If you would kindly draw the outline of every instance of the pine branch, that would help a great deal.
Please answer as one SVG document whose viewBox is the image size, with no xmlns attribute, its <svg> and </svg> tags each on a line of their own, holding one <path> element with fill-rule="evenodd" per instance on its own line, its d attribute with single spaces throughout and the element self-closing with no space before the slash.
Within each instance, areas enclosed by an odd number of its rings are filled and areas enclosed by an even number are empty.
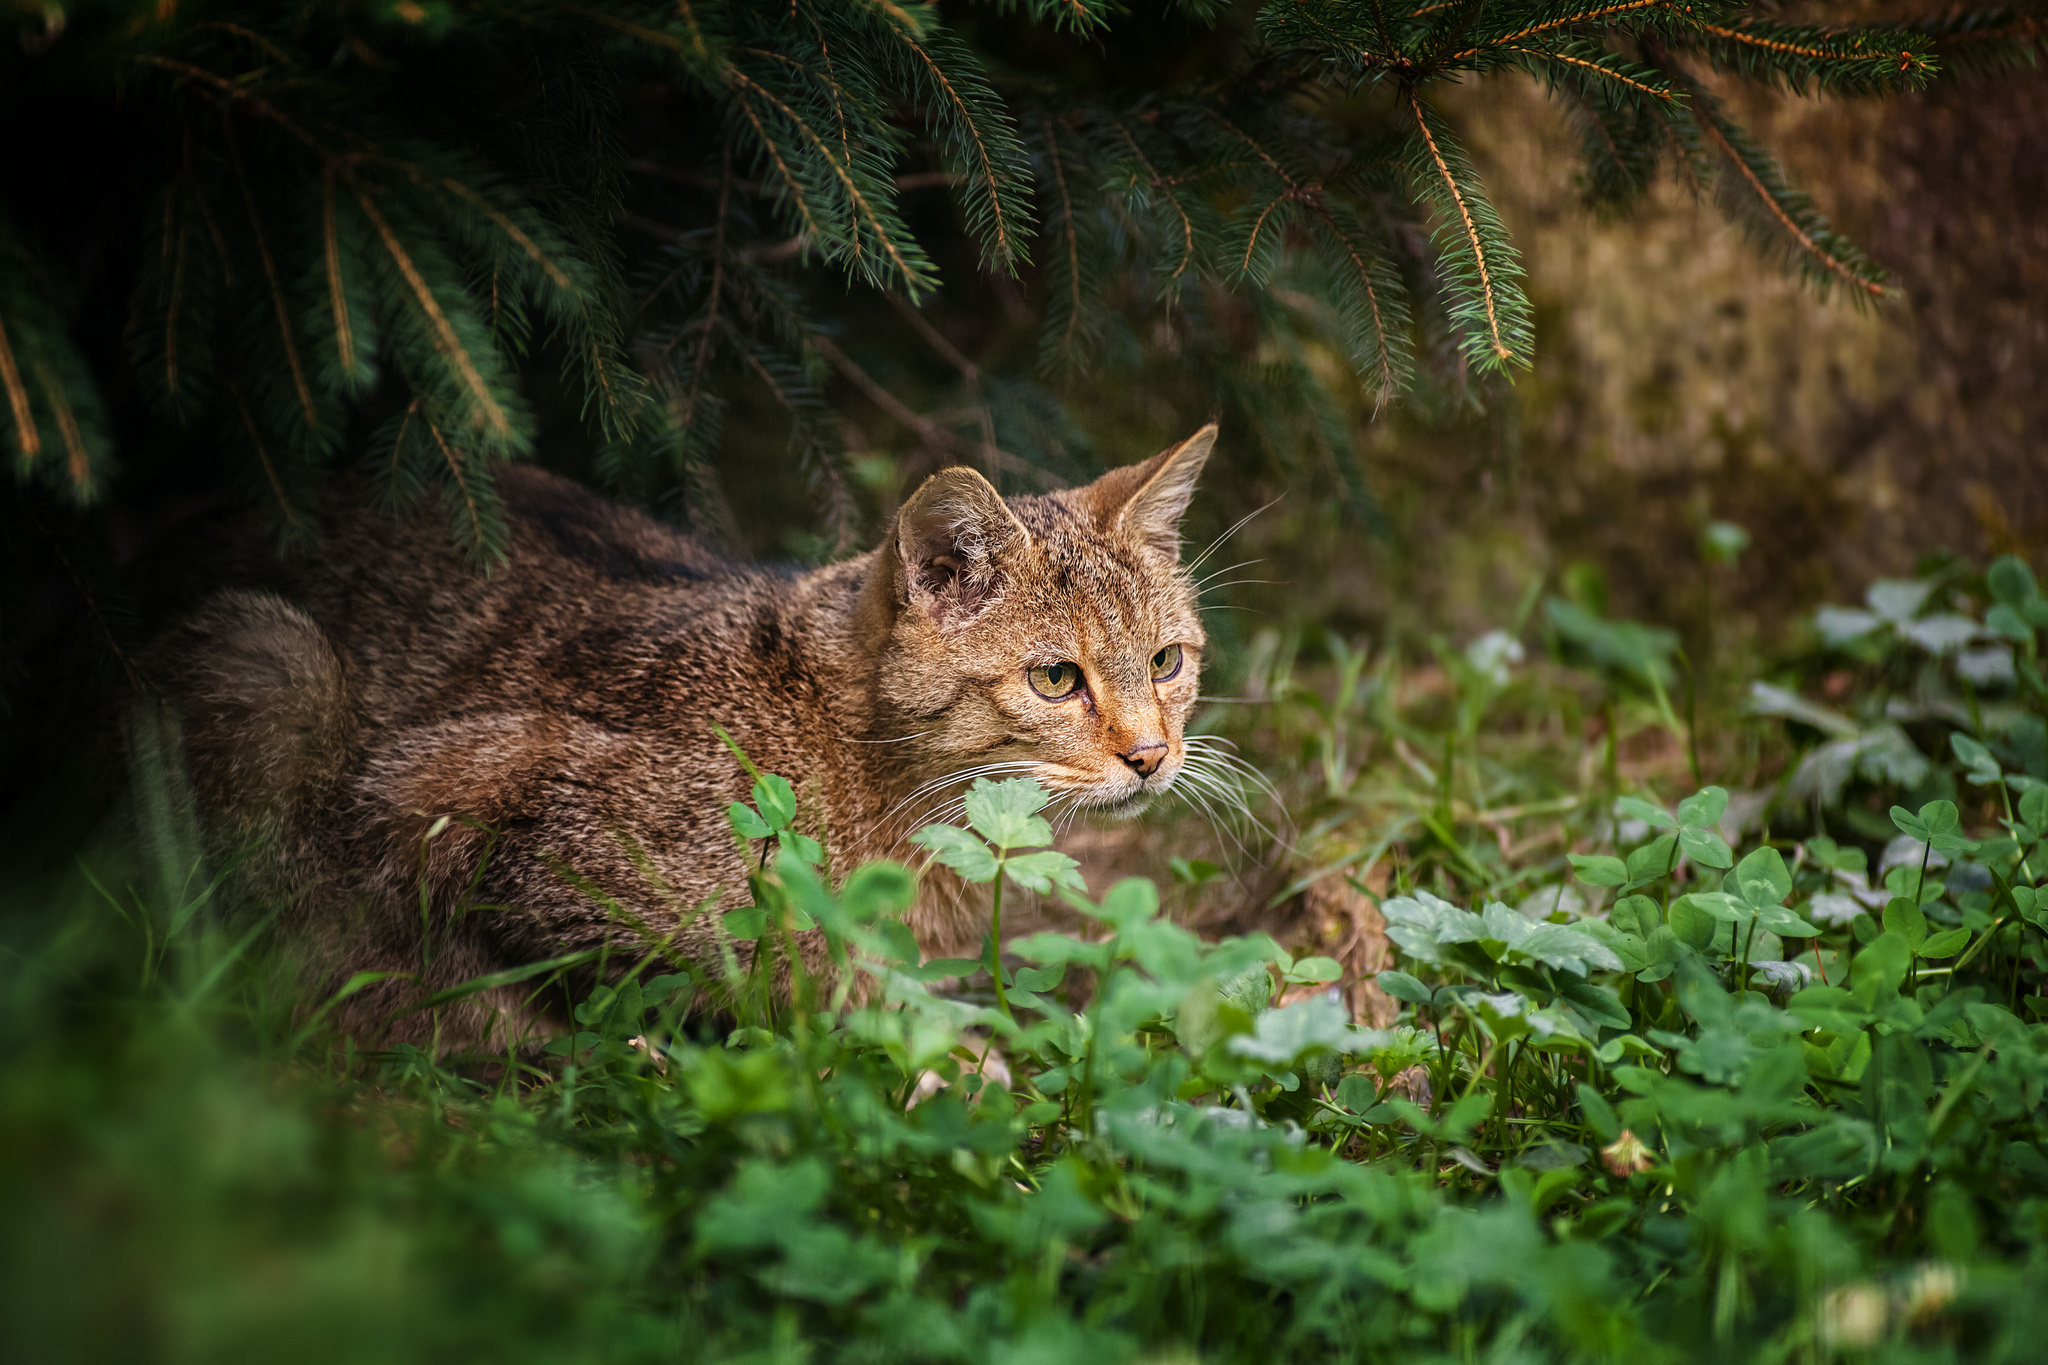
<svg viewBox="0 0 2048 1365">
<path fill-rule="evenodd" d="M 1480 44 L 1450 54 L 1440 59 L 1444 63 L 1457 63 L 1481 55 L 1489 48 L 1505 48 L 1546 33 L 1612 20 L 1623 15 L 1634 15 L 1667 8 L 1673 0 L 1611 0 L 1591 5 L 1572 3 L 1551 6 L 1549 12 L 1533 23 L 1524 24 L 1510 31 L 1484 39 Z"/>
<path fill-rule="evenodd" d="M 1700 20 L 1673 36 L 1673 46 L 1697 47 L 1717 69 L 1730 71 L 1750 80 L 1781 83 L 1795 94 L 1804 93 L 1809 81 L 1833 93 L 1859 95 L 1902 93 L 1923 88 L 1938 68 L 1924 43 L 1903 29 L 1889 27 L 1836 29 L 1775 24 L 1745 17 L 1724 25 Z"/>
<path fill-rule="evenodd" d="M 432 328 L 437 347 L 455 369 L 493 433 L 509 441 L 515 434 L 509 417 L 484 380 L 468 350 L 461 343 L 447 315 L 411 257 L 372 198 L 351 176 L 351 188 L 360 206 L 373 225 L 391 259 L 403 277 Z"/>
<path fill-rule="evenodd" d="M 1859 301 L 1881 300 L 1886 294 L 1883 272 L 1865 258 L 1853 244 L 1836 234 L 1808 197 L 1786 185 L 1781 167 L 1723 114 L 1718 101 L 1691 82 L 1691 100 L 1673 114 L 1672 127 L 1707 168 L 1719 167 L 1724 202 L 1760 241 L 1783 251 L 1824 294 L 1833 286 L 1845 287 Z M 1683 73 L 1671 68 L 1672 76 L 1685 80 Z"/>
<path fill-rule="evenodd" d="M 1643 98 L 1671 105 L 1681 97 L 1653 71 L 1628 65 L 1619 55 L 1592 44 L 1573 44 L 1565 46 L 1529 46 L 1503 43 L 1502 50 L 1528 58 L 1532 66 L 1556 84 L 1562 76 L 1573 89 L 1594 100 L 1604 101 L 1611 107 L 1623 107 Z"/>
<path fill-rule="evenodd" d="M 320 421 L 299 355 L 286 303 L 267 236 L 243 166 L 238 143 L 234 137 L 231 123 L 226 125 L 231 162 L 247 213 L 271 299 L 284 356 L 291 373 L 295 392 L 309 430 L 318 432 Z"/>
<path fill-rule="evenodd" d="M 323 261 L 334 329 L 339 366 L 345 374 L 353 373 L 356 367 L 354 337 L 341 266 L 334 189 L 337 164 L 329 159 L 322 168 L 322 227 Z M 172 312 L 175 318 L 175 299 Z"/>
<path fill-rule="evenodd" d="M 1062 156 L 1051 119 L 1043 120 L 1046 155 L 1052 169 L 1060 206 L 1060 220 L 1064 253 L 1061 259 L 1065 269 L 1064 289 L 1059 291 L 1066 301 L 1066 315 L 1060 347 L 1061 354 L 1071 355 L 1074 332 L 1082 313 L 1082 286 L 1078 231 L 1076 226 L 1072 196 L 1068 186 Z"/>
<path fill-rule="evenodd" d="M 1405 96 L 1417 129 L 1410 162 L 1420 196 L 1436 204 L 1442 223 L 1436 238 L 1446 285 L 1452 296 L 1451 316 L 1464 333 L 1462 350 L 1479 368 L 1504 370 L 1512 364 L 1528 365 L 1532 346 L 1528 304 L 1515 282 L 1521 272 L 1507 238 L 1468 164 L 1449 135 L 1411 89 Z"/>
<path fill-rule="evenodd" d="M 41 441 L 11 343 L 8 337 L 4 316 L 0 316 L 0 387 L 5 389 L 14 426 L 16 447 L 21 466 L 25 468 L 40 455 Z"/>
<path fill-rule="evenodd" d="M 92 482 L 91 458 L 76 415 L 62 381 L 42 358 L 36 356 L 31 362 L 58 426 L 67 458 L 66 469 L 73 489 L 82 502 L 89 496 Z"/>
<path fill-rule="evenodd" d="M 1195 263 L 1197 252 L 1195 213 L 1191 206 L 1159 172 L 1140 147 L 1128 126 L 1120 119 L 1109 115 L 1106 120 L 1128 149 L 1142 170 L 1149 185 L 1172 209 L 1177 225 L 1178 262 L 1161 288 L 1162 294 L 1169 296 L 1177 290 L 1187 272 Z M 1136 183 L 1133 179 L 1127 182 L 1127 196 Z"/>
<path fill-rule="evenodd" d="M 963 45 L 941 35 L 921 44 L 906 35 L 901 41 L 917 61 L 922 81 L 939 96 L 936 107 L 945 112 L 938 125 L 948 136 L 969 150 L 966 198 L 971 228 L 984 240 L 985 262 L 1014 270 L 1026 258 L 1022 243 L 1032 226 L 1022 178 L 1023 151 L 1006 112 L 997 101 Z M 950 77 L 936 54 L 943 54 L 959 73 Z"/>
<path fill-rule="evenodd" d="M 1390 402 L 1408 386 L 1411 368 L 1407 335 L 1408 320 L 1397 281 L 1386 271 L 1379 253 L 1368 254 L 1360 241 L 1363 235 L 1355 221 L 1345 224 L 1319 196 L 1310 202 L 1310 210 L 1326 232 L 1330 247 L 1346 268 L 1341 276 L 1355 286 L 1364 299 L 1366 327 L 1350 326 L 1352 358 L 1363 365 L 1372 379 L 1376 408 Z"/>
<path fill-rule="evenodd" d="M 297 532 L 298 519 L 254 418 L 238 384 L 230 378 L 226 385 L 242 424 L 272 491 L 288 532 Z"/>
<path fill-rule="evenodd" d="M 2048 16 L 2013 7 L 1984 10 L 1969 10 L 1912 23 L 1911 31 L 1930 41 L 1943 63 L 1943 75 L 1977 78 L 2038 68 L 2048 56 Z"/>
<path fill-rule="evenodd" d="M 886 199 L 880 211 L 860 184 L 862 177 L 851 162 L 842 163 L 829 142 L 795 109 L 735 66 L 727 68 L 727 79 L 737 89 L 768 104 L 813 148 L 851 206 L 853 222 L 846 236 L 820 231 L 819 236 L 830 250 L 850 255 L 861 275 L 879 287 L 888 287 L 890 277 L 876 273 L 866 262 L 861 235 L 863 221 L 893 270 L 895 282 L 914 297 L 935 286 L 928 262 L 890 210 Z M 893 197 L 893 186 L 872 185 L 876 195 Z"/>
<path fill-rule="evenodd" d="M 1232 251 L 1240 275 L 1263 282 L 1268 271 L 1254 268 L 1263 241 L 1279 241 L 1296 206 L 1320 228 L 1320 239 L 1334 262 L 1340 315 L 1345 316 L 1346 348 L 1363 371 L 1379 408 L 1405 389 L 1410 377 L 1407 313 L 1398 283 L 1386 268 L 1384 254 L 1371 244 L 1357 217 L 1333 208 L 1322 185 L 1300 180 L 1264 143 L 1215 110 L 1207 115 L 1231 139 L 1252 152 L 1258 165 L 1279 185 L 1279 192 L 1243 211 L 1239 218 L 1249 218 L 1243 249 Z"/>
</svg>

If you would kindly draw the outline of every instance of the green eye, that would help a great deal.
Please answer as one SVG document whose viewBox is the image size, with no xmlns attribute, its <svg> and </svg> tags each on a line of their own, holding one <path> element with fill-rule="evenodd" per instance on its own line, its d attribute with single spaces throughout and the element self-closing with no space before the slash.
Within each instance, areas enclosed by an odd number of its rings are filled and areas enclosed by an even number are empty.
<svg viewBox="0 0 2048 1365">
<path fill-rule="evenodd" d="M 1156 683 L 1170 680 L 1179 673 L 1183 662 L 1183 650 L 1180 644 L 1169 644 L 1158 651 L 1151 659 L 1151 676 Z"/>
<path fill-rule="evenodd" d="M 1047 700 L 1062 700 L 1074 694 L 1081 684 L 1082 674 L 1079 665 L 1070 661 L 1063 661 L 1047 665 L 1028 669 L 1027 678 L 1034 691 Z"/>
</svg>

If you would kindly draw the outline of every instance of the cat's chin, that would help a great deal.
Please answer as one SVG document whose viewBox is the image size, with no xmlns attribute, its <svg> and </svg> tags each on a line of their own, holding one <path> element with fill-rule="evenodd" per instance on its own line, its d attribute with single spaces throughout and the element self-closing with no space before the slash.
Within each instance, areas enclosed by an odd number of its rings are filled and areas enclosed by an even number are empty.
<svg viewBox="0 0 2048 1365">
<path fill-rule="evenodd" d="M 1136 816 L 1149 807 L 1153 798 L 1153 793 L 1141 791 L 1129 795 L 1108 798 L 1095 806 L 1096 812 L 1111 819 L 1124 819 Z"/>
</svg>

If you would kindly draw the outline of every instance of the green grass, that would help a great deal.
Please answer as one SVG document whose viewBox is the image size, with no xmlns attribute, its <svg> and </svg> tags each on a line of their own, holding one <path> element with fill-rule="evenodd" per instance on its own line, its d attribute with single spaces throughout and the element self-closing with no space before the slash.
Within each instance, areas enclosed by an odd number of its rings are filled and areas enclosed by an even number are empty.
<svg viewBox="0 0 2048 1365">
<path fill-rule="evenodd" d="M 182 885 L 178 859 L 138 857 L 151 827 L 91 860 L 69 903 L 47 892 L 0 970 L 0 1341 L 10 1359 L 911 1361 L 2035 1359 L 2048 1332 L 2047 1026 L 2039 1023 L 2048 917 L 2034 897 L 2048 810 L 2037 641 L 2048 607 L 2008 560 L 1985 577 L 1945 569 L 1907 609 L 1778 662 L 1742 709 L 1687 697 L 1660 641 L 1554 614 L 1548 660 L 1510 667 L 1494 646 L 1406 661 L 1268 642 L 1248 706 L 1218 719 L 1273 778 L 1293 815 L 1298 879 L 1332 868 L 1379 899 L 1401 958 L 1379 983 L 1402 1007 L 1391 1028 L 1365 1029 L 1320 988 L 1346 985 L 1347 962 L 1256 936 L 1204 943 L 1140 880 L 1083 893 L 1021 782 L 979 788 L 966 829 L 928 834 L 925 845 L 969 878 L 1065 898 L 1088 930 L 1010 942 L 996 992 L 933 993 L 980 963 L 921 963 L 898 921 L 910 874 L 883 865 L 830 889 L 770 773 L 733 827 L 779 847 L 725 927 L 772 959 L 812 924 L 875 990 L 858 1008 L 830 981 L 779 1000 L 753 976 L 662 955 L 578 1009 L 578 1030 L 537 1063 L 440 1062 L 411 1049 L 369 1054 L 293 1021 L 289 970 Z M 1982 622 L 1967 661 L 1927 623 L 1945 614 Z M 1508 906 L 1565 884 L 1577 901 L 1540 920 Z M 1919 835 L 1919 856 L 1880 870 L 1887 835 Z M 689 1020 L 707 1002 L 740 1021 L 722 1035 Z M 1210 851 L 1198 828 L 1172 826 L 1174 847 Z"/>
</svg>

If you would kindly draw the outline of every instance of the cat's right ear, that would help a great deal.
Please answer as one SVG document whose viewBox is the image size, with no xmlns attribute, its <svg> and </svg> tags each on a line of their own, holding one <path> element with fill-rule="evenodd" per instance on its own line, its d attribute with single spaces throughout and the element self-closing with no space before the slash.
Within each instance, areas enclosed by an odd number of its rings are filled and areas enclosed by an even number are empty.
<svg viewBox="0 0 2048 1365">
<path fill-rule="evenodd" d="M 901 601 L 925 610 L 943 625 L 975 615 L 1003 589 L 1006 562 L 1029 541 L 1029 533 L 983 476 L 968 467 L 956 466 L 936 472 L 919 487 L 898 513 L 895 534 Z"/>
</svg>

